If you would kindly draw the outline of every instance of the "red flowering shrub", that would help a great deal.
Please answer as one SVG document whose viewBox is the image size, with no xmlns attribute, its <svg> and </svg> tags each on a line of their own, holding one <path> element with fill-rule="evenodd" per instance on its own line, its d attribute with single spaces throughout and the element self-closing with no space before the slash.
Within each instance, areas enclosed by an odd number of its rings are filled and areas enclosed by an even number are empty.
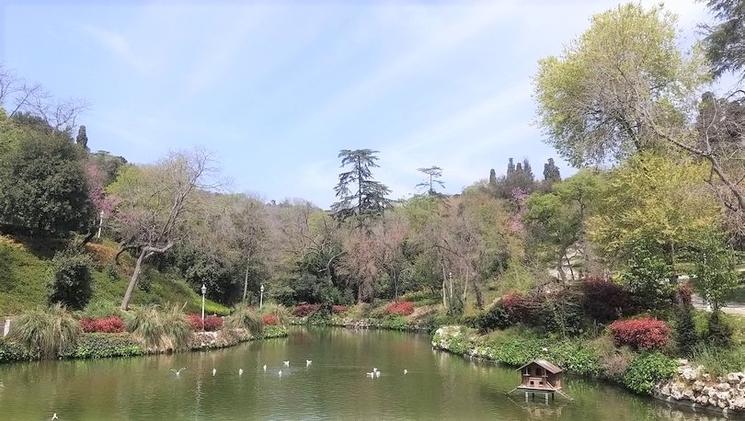
<svg viewBox="0 0 745 421">
<path fill-rule="evenodd" d="M 80 325 L 83 331 L 87 333 L 97 332 L 102 333 L 120 333 L 125 331 L 125 324 L 119 316 L 110 316 L 108 317 L 93 319 L 95 318 L 84 318 L 80 320 Z"/>
<path fill-rule="evenodd" d="M 618 320 L 612 323 L 609 327 L 616 345 L 627 345 L 636 350 L 652 350 L 664 348 L 669 343 L 670 335 L 670 330 L 667 324 L 663 321 L 648 316 L 643 318 L 624 320 Z"/>
<path fill-rule="evenodd" d="M 270 326 L 278 325 L 279 323 L 279 318 L 274 314 L 266 314 L 262 316 L 263 325 Z"/>
<path fill-rule="evenodd" d="M 537 298 L 519 293 L 508 293 L 500 298 L 499 305 L 505 312 L 512 322 L 519 322 L 530 325 L 537 325 L 541 324 L 542 307 L 540 302 Z"/>
<path fill-rule="evenodd" d="M 347 306 L 343 305 L 333 305 L 332 308 L 332 312 L 335 314 L 341 314 L 347 312 L 348 308 Z"/>
<path fill-rule="evenodd" d="M 631 309 L 632 300 L 629 292 L 620 285 L 613 282 L 598 278 L 588 278 L 583 282 L 582 287 L 584 297 L 583 302 L 583 308 L 586 314 L 595 320 L 603 323 L 615 320 L 625 314 L 629 314 Z"/>
<path fill-rule="evenodd" d="M 221 317 L 214 315 L 210 315 L 205 317 L 204 322 L 204 331 L 216 331 L 220 329 L 223 325 L 223 320 Z M 191 314 L 186 317 L 193 331 L 203 331 L 201 315 L 196 314 Z"/>
<path fill-rule="evenodd" d="M 385 311 L 388 314 L 392 314 L 404 316 L 411 315 L 414 311 L 414 303 L 409 301 L 398 301 L 390 303 L 386 306 Z"/>
<path fill-rule="evenodd" d="M 312 304 L 304 303 L 298 305 L 294 308 L 293 313 L 296 317 L 305 317 L 310 315 L 316 312 L 321 306 L 317 304 Z"/>
</svg>

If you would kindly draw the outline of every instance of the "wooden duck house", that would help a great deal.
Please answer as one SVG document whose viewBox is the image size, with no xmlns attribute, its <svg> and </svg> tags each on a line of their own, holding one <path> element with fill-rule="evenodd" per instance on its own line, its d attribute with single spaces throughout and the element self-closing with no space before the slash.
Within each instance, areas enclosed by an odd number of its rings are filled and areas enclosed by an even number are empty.
<svg viewBox="0 0 745 421">
<path fill-rule="evenodd" d="M 552 391 L 561 390 L 562 386 L 561 381 L 561 374 L 563 370 L 555 365 L 545 360 L 537 359 L 529 362 L 519 368 L 521 375 L 521 383 L 517 389 L 524 389 L 530 391 Z"/>
<path fill-rule="evenodd" d="M 563 396 L 570 399 L 566 394 L 562 392 L 562 369 L 552 363 L 542 359 L 535 359 L 525 364 L 518 369 L 521 375 L 521 383 L 513 390 L 523 390 L 527 399 L 530 392 L 534 397 L 535 392 L 544 393 L 547 401 L 550 394 L 553 399 L 554 393 L 558 393 Z"/>
</svg>

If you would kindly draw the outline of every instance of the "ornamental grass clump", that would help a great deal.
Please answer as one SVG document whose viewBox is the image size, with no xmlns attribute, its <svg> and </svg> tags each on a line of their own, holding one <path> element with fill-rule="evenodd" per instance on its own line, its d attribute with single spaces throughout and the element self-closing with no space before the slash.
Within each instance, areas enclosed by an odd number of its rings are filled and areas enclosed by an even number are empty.
<svg viewBox="0 0 745 421">
<path fill-rule="evenodd" d="M 263 330 L 263 322 L 261 316 L 256 311 L 249 307 L 239 307 L 228 317 L 225 323 L 225 327 L 229 329 L 244 329 L 257 336 L 262 334 Z"/>
<path fill-rule="evenodd" d="M 19 316 L 11 325 L 10 339 L 22 345 L 31 353 L 46 358 L 55 358 L 61 353 L 74 347 L 81 333 L 81 329 L 77 320 L 61 304 L 56 304 L 47 309 L 38 309 Z"/>
<path fill-rule="evenodd" d="M 161 311 L 157 305 L 150 305 L 133 310 L 131 317 L 128 321 L 128 330 L 132 333 L 133 337 L 142 343 L 148 351 L 176 351 L 186 348 L 192 331 L 187 319 L 178 305 Z"/>
</svg>

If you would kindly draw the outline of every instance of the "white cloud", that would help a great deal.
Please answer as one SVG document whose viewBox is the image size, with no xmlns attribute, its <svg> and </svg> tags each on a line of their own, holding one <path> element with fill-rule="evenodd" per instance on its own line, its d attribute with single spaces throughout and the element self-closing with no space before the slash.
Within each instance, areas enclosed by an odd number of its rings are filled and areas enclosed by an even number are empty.
<svg viewBox="0 0 745 421">
<path fill-rule="evenodd" d="M 83 25 L 82 30 L 87 34 L 96 42 L 113 56 L 127 65 L 132 69 L 142 75 L 146 75 L 151 74 L 153 70 L 147 59 L 134 51 L 128 39 L 121 34 L 111 30 L 91 25 Z"/>
</svg>

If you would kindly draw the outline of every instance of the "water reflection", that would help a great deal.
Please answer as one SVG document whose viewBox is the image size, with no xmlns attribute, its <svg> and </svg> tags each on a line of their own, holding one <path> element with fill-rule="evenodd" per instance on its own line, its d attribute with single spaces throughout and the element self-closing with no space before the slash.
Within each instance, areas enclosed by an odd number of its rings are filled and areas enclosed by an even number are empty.
<svg viewBox="0 0 745 421">
<path fill-rule="evenodd" d="M 520 379 L 514 370 L 475 360 L 469 360 L 431 349 L 428 336 L 381 331 L 314 328 L 292 330 L 290 337 L 246 344 L 219 351 L 93 361 L 38 362 L 0 366 L 0 379 L 5 387 L 0 388 L 0 418 L 16 420 L 46 419 L 55 411 L 64 419 L 87 420 L 180 420 L 306 419 L 312 418 L 357 419 L 453 419 L 544 420 L 716 420 L 717 416 L 697 414 L 670 408 L 661 403 L 631 395 L 613 386 L 568 377 L 567 392 L 576 400 L 569 402 L 557 399 L 547 405 L 539 399 L 525 403 L 520 395 L 505 395 Z M 364 377 L 374 366 L 383 373 L 378 379 Z M 178 378 L 169 369 L 187 367 Z M 289 367 L 282 366 L 285 360 L 292 361 Z M 313 360 L 312 365 L 306 367 L 305 360 Z M 280 379 L 277 374 L 281 368 L 284 374 Z"/>
</svg>

